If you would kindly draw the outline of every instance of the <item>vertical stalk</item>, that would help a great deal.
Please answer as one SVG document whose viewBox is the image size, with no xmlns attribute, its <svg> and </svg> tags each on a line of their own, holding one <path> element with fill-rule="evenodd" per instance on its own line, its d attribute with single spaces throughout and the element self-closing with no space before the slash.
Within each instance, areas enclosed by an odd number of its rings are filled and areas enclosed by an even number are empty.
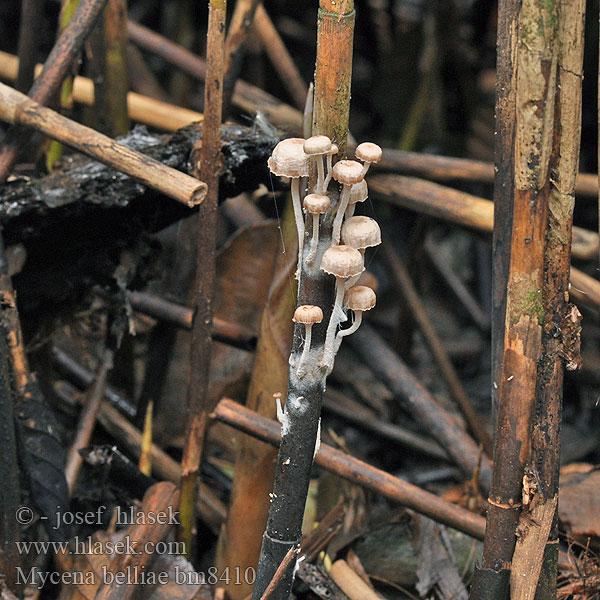
<svg viewBox="0 0 600 600">
<path fill-rule="evenodd" d="M 180 510 L 181 516 L 180 539 L 185 542 L 189 553 L 194 522 L 196 481 L 200 466 L 208 415 L 212 408 L 209 404 L 208 390 L 210 365 L 213 308 L 212 303 L 215 275 L 216 224 L 220 162 L 223 78 L 225 43 L 226 0 L 210 0 L 207 39 L 207 70 L 205 92 L 204 120 L 200 164 L 200 172 L 208 187 L 208 193 L 197 214 L 197 257 L 194 302 L 194 314 L 192 326 L 190 377 L 188 391 L 188 425 L 182 461 L 181 500 Z"/>
<path fill-rule="evenodd" d="M 108 0 L 107 5 L 95 30 L 90 38 L 89 51 L 92 67 L 94 83 L 94 102 L 99 130 L 109 136 L 114 137 L 125 134 L 129 128 L 129 121 L 127 109 L 127 95 L 129 88 L 126 59 L 127 25 L 127 0 Z"/>
<path fill-rule="evenodd" d="M 501 0 L 499 7 L 499 49 L 497 116 L 499 128 L 497 153 L 496 214 L 506 211 L 512 215 L 510 222 L 502 217 L 494 239 L 494 254 L 500 261 L 500 270 L 508 264 L 502 356 L 495 356 L 494 381 L 498 402 L 493 475 L 489 498 L 486 532 L 481 569 L 476 570 L 471 598 L 500 600 L 507 596 L 516 541 L 516 533 L 523 502 L 523 482 L 530 458 L 530 431 L 536 393 L 538 363 L 542 354 L 542 339 L 545 310 L 542 293 L 544 282 L 544 256 L 555 126 L 555 100 L 558 66 L 558 9 L 564 2 L 549 3 L 542 0 Z M 510 247 L 501 247 L 503 236 L 511 227 Z M 497 282 L 505 276 L 503 272 L 496 281 L 495 292 L 500 292 Z"/>
<path fill-rule="evenodd" d="M 33 83 L 34 78 L 34 74 L 37 58 L 36 54 L 39 46 L 39 30 L 43 4 L 42 0 L 23 0 L 21 7 L 21 13 L 19 31 L 18 49 L 19 65 L 18 75 L 15 86 L 18 91 L 26 93 Z"/>
<path fill-rule="evenodd" d="M 560 50 L 556 91 L 556 119 L 554 142 L 553 183 L 549 197 L 549 212 L 544 273 L 543 301 L 545 316 L 543 331 L 543 354 L 538 370 L 538 384 L 532 438 L 532 464 L 536 470 L 535 476 L 539 489 L 530 506 L 530 516 L 544 531 L 550 528 L 550 534 L 536 541 L 535 529 L 530 529 L 519 539 L 513 563 L 517 562 L 518 555 L 535 552 L 540 558 L 540 564 L 533 575 L 530 568 L 527 577 L 513 577 L 522 581 L 523 594 L 531 598 L 537 581 L 537 600 L 556 600 L 556 581 L 558 566 L 558 503 L 560 460 L 560 427 L 562 416 L 562 402 L 564 369 L 575 370 L 581 366 L 579 351 L 580 313 L 568 300 L 573 214 L 581 132 L 581 110 L 585 17 L 585 0 L 569 0 L 561 3 L 559 9 L 559 28 Z"/>
<path fill-rule="evenodd" d="M 68 74 L 62 84 L 60 94 L 60 109 L 66 109 L 69 113 L 73 106 L 73 74 Z M 63 0 L 59 17 L 59 35 L 63 32 L 70 20 L 74 11 L 79 4 L 79 0 Z M 46 155 L 46 164 L 48 171 L 51 171 L 54 165 L 62 156 L 64 151 L 64 147 L 62 143 L 55 140 L 51 140 Z"/>
<path fill-rule="evenodd" d="M 294 368 L 290 368 L 285 413 L 275 479 L 266 531 L 264 535 L 252 599 L 257 600 L 261 598 L 290 549 L 298 546 L 301 538 L 303 516 L 319 427 L 321 407 L 326 375 L 324 369 L 312 368 L 301 379 L 297 377 Z M 342 158 L 345 154 L 347 141 L 352 60 L 352 48 L 355 13 L 352 0 L 336 3 L 330 0 L 320 0 L 315 81 L 313 135 L 328 135 L 341 149 L 336 158 Z M 303 260 L 298 295 L 298 305 L 310 304 L 322 307 L 324 316 L 323 323 L 313 325 L 311 352 L 316 358 L 323 353 L 327 325 L 331 316 L 334 292 L 334 279 L 320 271 L 322 253 L 330 245 L 334 210 L 323 216 L 317 258 L 308 266 Z M 294 575 L 293 563 L 284 573 L 272 597 L 283 600 L 290 598 Z M 298 323 L 295 327 L 292 348 L 292 364 L 298 364 L 303 346 L 304 327 Z M 330 192 L 334 209 L 339 200 L 339 192 Z"/>
</svg>

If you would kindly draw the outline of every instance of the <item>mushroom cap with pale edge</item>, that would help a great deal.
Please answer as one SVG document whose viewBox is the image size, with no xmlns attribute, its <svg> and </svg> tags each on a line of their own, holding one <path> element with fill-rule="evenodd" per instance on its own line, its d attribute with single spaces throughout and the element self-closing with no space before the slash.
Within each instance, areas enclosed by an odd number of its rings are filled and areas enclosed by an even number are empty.
<svg viewBox="0 0 600 600">
<path fill-rule="evenodd" d="M 341 229 L 341 239 L 344 244 L 357 249 L 361 249 L 376 246 L 381 243 L 381 232 L 378 223 L 372 218 L 365 216 L 353 216 L 344 222 Z"/>
<path fill-rule="evenodd" d="M 319 194 L 308 194 L 304 199 L 303 203 L 304 207 L 309 213 L 314 214 L 322 214 L 326 213 L 332 203 L 327 195 Z"/>
<path fill-rule="evenodd" d="M 342 278 L 348 278 L 360 274 L 364 269 L 363 256 L 359 251 L 349 246 L 343 245 L 337 245 L 327 249 L 323 255 L 321 265 L 321 269 L 326 273 Z"/>
<path fill-rule="evenodd" d="M 295 311 L 293 318 L 293 322 L 309 325 L 316 323 L 321 323 L 323 319 L 323 311 L 319 306 L 311 305 L 300 305 Z"/>
<path fill-rule="evenodd" d="M 364 178 L 363 180 L 353 185 L 350 191 L 350 195 L 349 204 L 355 204 L 360 202 L 364 202 L 368 196 L 368 186 L 367 182 Z"/>
<path fill-rule="evenodd" d="M 340 151 L 339 150 L 338 146 L 334 143 L 332 143 L 331 147 L 328 153 L 327 154 L 335 155 L 336 154 Z"/>
<path fill-rule="evenodd" d="M 271 172 L 278 176 L 292 178 L 309 177 L 309 157 L 304 151 L 304 139 L 300 138 L 289 138 L 279 142 L 274 149 L 268 161 L 268 166 Z"/>
<path fill-rule="evenodd" d="M 329 153 L 331 149 L 332 144 L 330 138 L 324 135 L 316 135 L 318 136 L 313 136 L 305 140 L 303 149 L 306 154 L 311 155 L 321 155 Z"/>
<path fill-rule="evenodd" d="M 372 309 L 376 303 L 376 293 L 369 287 L 361 285 L 357 285 L 348 290 L 345 295 L 344 304 L 350 309 L 354 311 L 366 311 Z"/>
<path fill-rule="evenodd" d="M 360 160 L 371 163 L 376 163 L 380 161 L 382 157 L 382 151 L 381 147 L 374 143 L 370 142 L 363 142 L 356 147 L 355 153 L 355 157 Z"/>
<path fill-rule="evenodd" d="M 355 184 L 364 179 L 363 168 L 361 164 L 356 161 L 350 160 L 341 160 L 335 164 L 332 170 L 332 175 L 335 180 L 345 185 L 350 185 Z"/>
</svg>

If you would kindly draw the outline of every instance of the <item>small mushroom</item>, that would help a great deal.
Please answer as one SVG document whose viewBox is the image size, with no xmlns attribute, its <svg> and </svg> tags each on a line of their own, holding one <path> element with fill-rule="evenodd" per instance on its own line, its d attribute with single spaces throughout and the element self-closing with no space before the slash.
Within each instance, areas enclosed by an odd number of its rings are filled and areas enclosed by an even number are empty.
<svg viewBox="0 0 600 600">
<path fill-rule="evenodd" d="M 327 154 L 327 172 L 324 183 L 324 190 L 326 191 L 331 180 L 332 176 L 332 159 L 333 155 L 338 154 L 339 150 L 338 146 L 336 144 L 332 144 L 330 151 Z"/>
<path fill-rule="evenodd" d="M 365 248 L 376 246 L 381 243 L 381 232 L 378 223 L 372 218 L 365 216 L 354 216 L 345 220 L 342 226 L 341 235 L 342 243 L 357 249 L 364 256 Z M 348 279 L 345 285 L 347 290 L 353 287 L 358 281 L 360 275 Z"/>
<path fill-rule="evenodd" d="M 360 251 L 364 255 L 365 248 L 377 246 L 381 243 L 381 231 L 377 222 L 373 219 L 367 216 L 354 216 L 344 221 L 341 231 L 341 239 L 344 244 L 352 247 Z"/>
<path fill-rule="evenodd" d="M 382 155 L 382 151 L 381 147 L 374 143 L 370 142 L 363 142 L 357 146 L 355 153 L 355 157 L 359 160 L 363 161 L 363 177 L 365 176 L 371 164 L 380 162 Z"/>
<path fill-rule="evenodd" d="M 339 245 L 342 221 L 349 201 L 351 187 L 355 184 L 363 180 L 363 167 L 358 162 L 350 160 L 341 160 L 333 168 L 332 173 L 334 179 L 343 185 L 342 193 L 341 193 L 333 225 L 332 238 L 332 245 Z"/>
<path fill-rule="evenodd" d="M 359 285 L 361 286 L 355 286 L 346 292 L 344 303 L 346 307 L 354 312 L 355 318 L 352 326 L 344 330 L 340 330 L 337 334 L 337 338 L 341 338 L 350 335 L 358 329 L 362 320 L 362 313 L 372 309 L 376 303 L 376 294 L 370 287 Z"/>
<path fill-rule="evenodd" d="M 358 183 L 353 185 L 350 192 L 350 197 L 348 205 L 345 214 L 345 219 L 351 218 L 354 214 L 356 204 L 364 202 L 368 197 L 368 185 L 365 179 L 364 179 Z"/>
<path fill-rule="evenodd" d="M 321 268 L 324 272 L 336 276 L 336 291 L 335 300 L 326 335 L 323 356 L 323 364 L 328 370 L 332 368 L 335 355 L 335 332 L 339 323 L 346 320 L 342 307 L 345 289 L 345 281 L 349 278 L 358 275 L 364 271 L 363 257 L 358 250 L 345 245 L 339 245 L 328 248 L 323 254 Z"/>
<path fill-rule="evenodd" d="M 305 339 L 302 354 L 297 369 L 296 374 L 300 379 L 306 374 L 306 366 L 310 349 L 313 324 L 322 322 L 323 318 L 323 312 L 320 307 L 312 305 L 301 305 L 296 310 L 293 317 L 293 321 L 305 325 Z"/>
<path fill-rule="evenodd" d="M 311 265 L 316 256 L 319 238 L 319 215 L 326 213 L 329 209 L 331 203 L 329 197 L 323 194 L 309 194 L 304 199 L 303 204 L 308 213 L 312 215 L 313 223 L 313 230 L 311 239 L 309 252 L 306 259 L 307 264 Z"/>
<path fill-rule="evenodd" d="M 348 290 L 345 296 L 344 303 L 347 308 L 353 311 L 355 316 L 353 324 L 348 328 L 339 331 L 336 336 L 335 353 L 339 350 L 343 337 L 351 335 L 361 326 L 363 312 L 370 310 L 376 305 L 376 294 L 370 287 L 358 285 Z"/>
<path fill-rule="evenodd" d="M 304 151 L 304 139 L 300 138 L 288 138 L 278 143 L 274 149 L 272 154 L 268 161 L 268 167 L 273 174 L 291 179 L 291 189 L 295 219 L 298 233 L 299 256 L 298 261 L 298 267 L 296 273 L 296 278 L 299 278 L 300 267 L 304 240 L 304 221 L 302 210 L 300 197 L 299 182 L 300 177 L 308 177 L 309 173 L 309 158 Z"/>
<path fill-rule="evenodd" d="M 308 138 L 304 143 L 304 152 L 308 155 L 315 158 L 317 167 L 317 183 L 315 191 L 318 194 L 324 194 L 325 190 L 324 186 L 325 172 L 323 157 L 330 152 L 332 145 L 330 138 L 324 135 L 319 135 Z"/>
</svg>

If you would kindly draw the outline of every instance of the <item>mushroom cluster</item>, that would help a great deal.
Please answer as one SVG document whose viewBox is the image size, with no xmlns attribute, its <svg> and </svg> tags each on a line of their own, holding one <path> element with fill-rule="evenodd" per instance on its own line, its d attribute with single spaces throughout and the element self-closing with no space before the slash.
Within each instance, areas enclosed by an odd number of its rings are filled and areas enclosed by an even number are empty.
<svg viewBox="0 0 600 600">
<path fill-rule="evenodd" d="M 368 188 L 365 177 L 370 165 L 381 161 L 382 151 L 378 145 L 368 142 L 360 143 L 355 150 L 355 160 L 340 160 L 333 166 L 333 158 L 338 152 L 338 148 L 327 136 L 318 135 L 305 139 L 292 137 L 278 143 L 267 163 L 273 174 L 290 180 L 294 213 L 298 235 L 298 265 L 295 276 L 299 281 L 305 268 L 310 268 L 319 256 L 321 270 L 336 278 L 335 302 L 327 328 L 322 354 L 311 352 L 312 325 L 323 321 L 322 307 L 307 305 L 298 306 L 293 321 L 305 326 L 305 334 L 302 355 L 299 361 L 289 360 L 298 378 L 304 377 L 309 370 L 308 363 L 312 360 L 318 361 L 318 366 L 328 374 L 332 370 L 335 356 L 343 338 L 355 332 L 360 325 L 363 312 L 374 307 L 376 300 L 374 289 L 363 285 L 356 285 L 364 270 L 365 249 L 381 244 L 381 232 L 377 223 L 368 216 L 354 216 L 355 206 L 368 198 Z M 325 219 L 332 224 L 332 238 L 330 248 L 319 244 L 320 224 Z M 335 203 L 336 194 L 331 195 L 328 191 L 332 178 L 341 185 L 339 200 Z M 311 166 L 317 173 L 314 189 L 306 189 Z M 340 325 L 347 321 L 347 311 L 352 311 L 355 321 L 348 327 L 340 330 Z M 304 222 L 309 218 L 310 244 L 304 256 L 305 236 L 309 235 Z"/>
</svg>

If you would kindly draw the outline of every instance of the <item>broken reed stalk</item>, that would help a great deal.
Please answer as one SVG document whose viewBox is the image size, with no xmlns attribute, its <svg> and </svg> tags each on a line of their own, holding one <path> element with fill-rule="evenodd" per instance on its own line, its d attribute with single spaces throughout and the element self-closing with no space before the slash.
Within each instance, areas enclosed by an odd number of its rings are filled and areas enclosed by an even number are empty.
<svg viewBox="0 0 600 600">
<path fill-rule="evenodd" d="M 237 0 L 232 16 L 227 36 L 226 45 L 224 70 L 223 91 L 223 114 L 227 117 L 237 79 L 241 70 L 245 53 L 247 37 L 251 29 L 257 7 L 261 0 Z"/>
<path fill-rule="evenodd" d="M 556 597 L 559 541 L 558 530 L 558 508 L 560 457 L 560 429 L 561 425 L 564 369 L 573 370 L 581 367 L 580 348 L 580 313 L 569 301 L 570 247 L 571 243 L 575 187 L 578 169 L 581 131 L 581 108 L 585 19 L 585 0 L 560 2 L 558 12 L 558 27 L 559 53 L 556 83 L 556 103 L 558 119 L 554 126 L 553 154 L 551 166 L 552 180 L 548 201 L 550 206 L 546 239 L 542 298 L 544 317 L 542 340 L 543 350 L 539 366 L 530 464 L 535 471 L 534 478 L 538 488 L 530 502 L 527 513 L 521 517 L 522 525 L 514 556 L 511 577 L 511 595 L 517 600 L 535 597 L 539 600 L 550 600 Z"/>
<path fill-rule="evenodd" d="M 492 441 L 481 416 L 476 412 L 453 366 L 441 340 L 436 331 L 428 315 L 405 265 L 402 260 L 392 248 L 384 245 L 383 250 L 385 259 L 391 271 L 392 276 L 400 293 L 409 306 L 415 320 L 451 394 L 462 412 L 473 435 L 488 456 L 492 456 Z"/>
<path fill-rule="evenodd" d="M 492 163 L 470 159 L 443 156 L 423 153 L 408 152 L 392 149 L 384 148 L 383 159 L 374 167 L 377 172 L 384 171 L 396 171 L 406 175 L 411 175 L 443 182 L 454 181 L 477 182 L 490 184 L 494 183 L 494 167 Z M 585 173 L 578 173 L 575 190 L 576 194 L 587 197 L 598 197 L 598 179 L 595 174 Z"/>
<path fill-rule="evenodd" d="M 101 132 L 111 137 L 123 136 L 129 129 L 129 123 L 127 107 L 127 97 L 129 86 L 125 51 L 127 39 L 127 0 L 108 0 L 106 7 L 88 42 L 88 54 L 94 87 L 94 91 L 97 127 Z"/>
<path fill-rule="evenodd" d="M 221 166 L 221 136 L 223 77 L 224 73 L 226 0 L 210 0 L 207 39 L 207 70 L 204 109 L 205 116 L 200 154 L 200 164 L 194 165 L 193 171 L 202 175 L 207 180 L 208 194 L 197 215 L 197 257 L 194 290 L 194 315 L 192 325 L 189 380 L 187 406 L 188 422 L 182 460 L 181 501 L 180 509 L 181 515 L 179 537 L 186 545 L 186 551 L 190 553 L 195 519 L 196 484 L 201 461 L 209 412 L 212 408 L 209 397 L 209 383 L 215 273 L 216 229 L 219 177 Z"/>
<path fill-rule="evenodd" d="M 188 175 L 167 166 L 139 152 L 130 149 L 88 127 L 79 124 L 31 100 L 26 96 L 3 84 L 0 84 L 0 119 L 10 123 L 31 127 L 80 151 L 85 154 L 190 207 L 200 204 L 206 195 L 207 189 L 206 184 Z"/>
<path fill-rule="evenodd" d="M 494 202 L 451 188 L 421 179 L 396 175 L 375 175 L 369 178 L 369 192 L 392 204 L 480 231 L 491 233 L 495 226 Z M 589 260 L 598 257 L 599 237 L 596 232 L 574 226 L 573 231 L 573 257 L 582 260 Z M 504 215 L 496 216 L 500 224 Z"/>
<path fill-rule="evenodd" d="M 41 20 L 43 0 L 23 0 L 21 4 L 21 12 L 19 30 L 18 49 L 17 54 L 19 58 L 20 65 L 16 85 L 16 90 L 26 93 L 30 88 L 34 79 L 34 72 L 36 64 L 36 55 L 40 40 L 39 31 Z"/>
<path fill-rule="evenodd" d="M 252 599 L 260 599 L 290 548 L 297 547 L 301 538 L 303 517 L 316 445 L 319 432 L 321 408 L 327 372 L 319 367 L 313 368 L 301 378 L 296 375 L 296 368 L 290 367 L 285 410 L 286 426 L 282 436 L 277 462 L 277 467 L 267 525 L 264 535 Z M 355 14 L 353 1 L 338 3 L 327 0 L 320 0 L 315 78 L 313 135 L 327 135 L 339 148 L 338 158 L 344 158 L 347 144 L 353 40 Z M 297 305 L 313 305 L 322 308 L 323 322 L 313 325 L 310 354 L 316 356 L 323 355 L 327 325 L 330 320 L 334 295 L 333 279 L 320 269 L 322 252 L 330 245 L 334 214 L 330 211 L 321 218 L 318 255 L 310 267 L 305 265 L 304 256 L 300 257 L 301 263 Z M 296 323 L 291 352 L 292 362 L 299 363 L 304 343 L 304 325 Z M 294 569 L 286 571 L 274 597 L 285 600 L 290 596 L 294 578 Z M 332 207 L 341 202 L 337 191 L 330 194 Z M 311 185 L 317 180 L 313 174 Z M 304 254 L 308 253 L 308 243 Z"/>
<path fill-rule="evenodd" d="M 238 80 L 235 85 L 232 104 L 243 111 L 253 115 L 258 111 L 262 112 L 270 123 L 287 131 L 300 133 L 302 125 L 302 113 L 259 88 L 242 80 Z M 201 81 L 205 81 L 206 69 L 206 64 L 203 59 L 188 50 L 145 27 L 129 20 L 128 25 L 128 33 L 130 40 L 140 47 L 162 58 L 169 63 L 195 78 Z"/>
<path fill-rule="evenodd" d="M 269 58 L 297 108 L 304 110 L 308 88 L 278 32 L 264 7 L 262 3 L 257 7 L 254 19 L 254 28 Z"/>
<path fill-rule="evenodd" d="M 516 582 L 511 574 L 516 541 L 516 532 L 526 496 L 523 492 L 524 475 L 535 466 L 530 463 L 530 438 L 538 378 L 537 366 L 542 354 L 542 340 L 545 311 L 542 291 L 544 283 L 544 251 L 549 209 L 554 135 L 561 135 L 555 131 L 557 79 L 559 43 L 557 23 L 564 2 L 547 3 L 536 0 L 500 0 L 499 7 L 498 42 L 497 126 L 494 248 L 494 311 L 505 309 L 493 321 L 492 367 L 496 420 L 493 476 L 488 500 L 487 523 L 481 568 L 476 567 L 471 594 L 473 600 L 503 600 Z M 530 558 L 525 568 L 535 569 Z"/>
<path fill-rule="evenodd" d="M 67 116 L 71 116 L 70 112 L 73 106 L 73 74 L 68 74 L 65 78 L 61 86 L 60 93 L 60 113 L 66 112 Z M 74 12 L 78 5 L 80 0 L 61 0 L 61 10 L 59 14 L 59 35 L 64 31 L 73 15 Z M 46 166 L 49 172 L 51 172 L 55 163 L 63 156 L 64 150 L 64 145 L 55 140 L 51 140 L 46 153 Z"/>
<path fill-rule="evenodd" d="M 170 103 L 161 101 L 135 92 L 129 92 L 127 96 L 128 108 L 128 113 L 131 120 L 135 121 L 168 131 L 175 131 L 194 122 L 200 122 L 204 119 L 202 114 Z M 91 79 L 79 76 L 75 76 L 73 83 L 73 100 L 88 106 L 93 106 L 95 101 L 94 94 L 94 84 Z M 18 59 L 13 55 L 0 51 L 0 77 L 10 80 L 15 80 L 19 66 Z M 41 72 L 42 66 L 37 64 L 36 73 Z"/>
<path fill-rule="evenodd" d="M 326 444 L 321 444 L 315 458 L 315 464 L 330 472 L 335 474 L 352 483 L 363 486 L 391 500 L 425 515 L 438 522 L 463 532 L 479 540 L 483 540 L 485 529 L 485 520 L 478 515 L 379 469 Z M 221 399 L 211 417 L 275 446 L 281 443 L 281 425 L 275 421 L 268 419 L 230 399 Z"/>
<path fill-rule="evenodd" d="M 45 63 L 41 74 L 35 81 L 28 94 L 32 101 L 43 105 L 48 103 L 57 93 L 63 81 L 96 21 L 107 0 L 81 0 L 68 26 L 58 38 Z M 7 133 L 0 149 L 0 183 L 4 183 L 8 176 L 27 140 L 29 133 L 21 128 L 11 127 Z"/>
</svg>

